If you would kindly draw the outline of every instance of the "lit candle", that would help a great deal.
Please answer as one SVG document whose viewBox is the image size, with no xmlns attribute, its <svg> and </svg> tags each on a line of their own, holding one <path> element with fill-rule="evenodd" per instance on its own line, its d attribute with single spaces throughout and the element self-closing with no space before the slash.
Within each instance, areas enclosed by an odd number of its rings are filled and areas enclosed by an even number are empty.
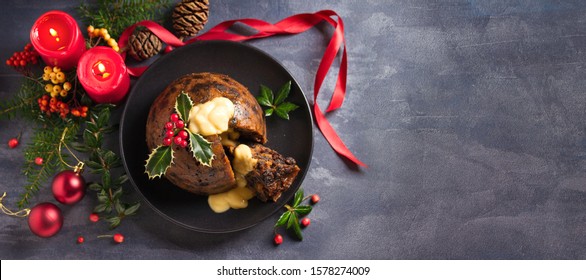
<svg viewBox="0 0 586 280">
<path fill-rule="evenodd" d="M 66 13 L 59 11 L 49 11 L 38 18 L 31 29 L 30 38 L 32 44 L 43 60 L 47 65 L 60 67 L 65 70 L 69 70 L 76 66 L 79 59 L 86 49 L 85 41 L 81 32 L 75 20 Z"/>
<path fill-rule="evenodd" d="M 111 48 L 101 46 L 92 48 L 84 53 L 80 59 L 77 68 L 78 79 L 90 98 L 97 103 L 118 103 L 122 101 L 127 94 L 130 84 L 130 80 L 125 63 L 120 55 Z"/>
</svg>

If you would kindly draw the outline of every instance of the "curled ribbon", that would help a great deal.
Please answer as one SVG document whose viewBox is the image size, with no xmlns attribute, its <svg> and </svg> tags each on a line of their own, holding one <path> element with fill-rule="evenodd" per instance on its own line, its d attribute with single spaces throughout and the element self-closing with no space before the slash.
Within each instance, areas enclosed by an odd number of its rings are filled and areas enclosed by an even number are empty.
<svg viewBox="0 0 586 280">
<path fill-rule="evenodd" d="M 243 41 L 279 35 L 288 35 L 301 33 L 324 21 L 333 26 L 335 30 L 318 67 L 314 85 L 313 105 L 314 116 L 318 127 L 332 148 L 339 154 L 358 165 L 367 167 L 364 163 L 357 159 L 342 141 L 328 121 L 317 103 L 318 94 L 327 74 L 342 46 L 342 58 L 337 77 L 336 85 L 326 112 L 331 112 L 341 107 L 345 97 L 347 70 L 347 57 L 346 44 L 344 36 L 344 27 L 342 19 L 338 14 L 330 10 L 324 10 L 314 13 L 306 13 L 290 16 L 274 24 L 269 23 L 261 20 L 248 18 L 226 21 L 219 24 L 202 34 L 183 42 L 163 27 L 152 21 L 141 21 L 127 28 L 122 34 L 119 40 L 119 46 L 124 50 L 129 38 L 137 26 L 143 26 L 147 28 L 168 45 L 175 47 L 180 47 L 200 40 L 218 40 Z M 228 32 L 226 31 L 236 23 L 243 24 L 258 31 L 252 35 L 242 35 Z M 141 67 L 129 67 L 129 73 L 134 76 L 139 76 L 146 70 L 147 66 Z M 121 55 L 125 58 L 125 52 Z"/>
</svg>

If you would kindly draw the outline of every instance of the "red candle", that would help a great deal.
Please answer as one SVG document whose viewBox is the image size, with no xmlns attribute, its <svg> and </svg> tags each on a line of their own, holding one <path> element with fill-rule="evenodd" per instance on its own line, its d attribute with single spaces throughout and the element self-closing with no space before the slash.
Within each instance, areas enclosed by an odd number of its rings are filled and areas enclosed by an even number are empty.
<svg viewBox="0 0 586 280">
<path fill-rule="evenodd" d="M 99 103 L 118 103 L 123 100 L 127 93 L 130 85 L 130 80 L 125 63 L 120 55 L 111 48 L 102 46 L 92 48 L 83 54 L 79 61 L 77 68 L 77 73 L 80 83 L 94 102 Z"/>
<path fill-rule="evenodd" d="M 31 29 L 30 38 L 35 50 L 36 50 L 47 65 L 60 67 L 64 70 L 69 70 L 76 66 L 79 59 L 86 49 L 85 41 L 81 32 L 75 20 L 66 13 L 59 11 L 49 11 L 38 18 Z"/>
</svg>

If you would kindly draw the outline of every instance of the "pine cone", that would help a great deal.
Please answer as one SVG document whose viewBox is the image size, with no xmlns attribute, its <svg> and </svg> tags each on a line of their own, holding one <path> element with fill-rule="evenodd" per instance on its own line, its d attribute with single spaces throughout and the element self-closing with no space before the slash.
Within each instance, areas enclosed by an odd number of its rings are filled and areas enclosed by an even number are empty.
<svg viewBox="0 0 586 280">
<path fill-rule="evenodd" d="M 173 22 L 173 27 L 178 35 L 186 37 L 190 37 L 196 35 L 204 26 L 207 23 L 209 11 L 209 0 L 182 0 L 174 9 L 172 16 Z"/>
<path fill-rule="evenodd" d="M 145 29 L 133 33 L 129 39 L 129 48 L 128 52 L 135 60 L 140 61 L 147 59 L 157 54 L 161 51 L 162 47 L 162 43 L 160 39 L 154 34 L 150 31 Z"/>
</svg>

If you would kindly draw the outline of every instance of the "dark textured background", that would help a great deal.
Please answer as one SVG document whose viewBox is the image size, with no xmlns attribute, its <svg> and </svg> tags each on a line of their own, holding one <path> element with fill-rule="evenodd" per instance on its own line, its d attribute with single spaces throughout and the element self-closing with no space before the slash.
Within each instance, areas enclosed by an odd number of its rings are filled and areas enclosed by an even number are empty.
<svg viewBox="0 0 586 280">
<path fill-rule="evenodd" d="M 284 244 L 276 248 L 271 243 L 272 227 L 277 215 L 251 229 L 233 234 L 213 235 L 194 233 L 171 224 L 144 206 L 140 215 L 124 222 L 118 231 L 127 236 L 125 244 L 117 245 L 92 237 L 107 232 L 104 224 L 91 224 L 86 218 L 96 202 L 92 194 L 74 207 L 63 207 L 66 221 L 63 230 L 51 239 L 40 239 L 30 234 L 25 221 L 5 216 L 0 217 L 0 258 L 83 259 L 160 259 L 506 259 L 586 259 L 586 80 L 586 1 L 525 0 L 521 1 L 490 0 L 296 1 L 229 1 L 211 0 L 211 16 L 206 29 L 224 20 L 250 17 L 274 22 L 291 14 L 328 9 L 336 10 L 345 21 L 349 60 L 348 93 L 343 108 L 329 116 L 329 120 L 352 151 L 371 167 L 356 171 L 345 164 L 331 149 L 317 130 L 312 164 L 303 185 L 306 190 L 320 193 L 323 198 L 311 215 L 313 225 L 304 231 L 305 241 L 297 242 L 287 237 Z M 322 26 L 300 35 L 266 39 L 249 43 L 274 56 L 292 72 L 310 99 L 315 72 L 331 30 Z M 29 30 L 36 18 L 48 9 L 60 9 L 72 12 L 77 4 L 66 1 L 11 1 L 3 1 L 0 19 L 4 41 L 0 46 L 3 61 L 27 42 Z M 25 143 L 31 132 L 23 121 L 0 121 L 0 190 L 10 193 L 9 205 L 13 205 L 26 179 L 19 174 L 22 161 L 22 147 L 10 151 L 5 143 L 22 129 Z M 10 98 L 18 88 L 21 78 L 3 63 L 0 67 L 0 99 Z M 34 202 L 52 201 L 49 189 L 44 189 Z M 330 76 L 323 92 L 327 97 L 335 80 Z M 86 235 L 87 242 L 80 246 L 74 242 L 78 234 Z"/>
</svg>

